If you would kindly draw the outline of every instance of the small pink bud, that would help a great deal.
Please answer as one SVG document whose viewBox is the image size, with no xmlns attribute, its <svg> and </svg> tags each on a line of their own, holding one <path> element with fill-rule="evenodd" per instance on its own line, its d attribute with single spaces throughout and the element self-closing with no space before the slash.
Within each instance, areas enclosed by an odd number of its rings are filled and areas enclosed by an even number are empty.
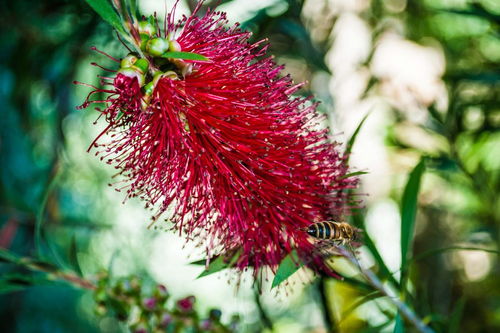
<svg viewBox="0 0 500 333">
<path fill-rule="evenodd" d="M 192 311 L 195 300 L 195 298 L 194 296 L 190 296 L 180 300 L 177 302 L 177 306 L 180 310 L 184 312 L 188 312 Z"/>
</svg>

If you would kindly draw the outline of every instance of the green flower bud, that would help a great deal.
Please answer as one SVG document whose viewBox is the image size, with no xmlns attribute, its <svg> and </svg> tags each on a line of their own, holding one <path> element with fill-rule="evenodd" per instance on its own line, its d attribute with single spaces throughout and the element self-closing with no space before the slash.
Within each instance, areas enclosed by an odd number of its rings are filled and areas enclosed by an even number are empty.
<svg viewBox="0 0 500 333">
<path fill-rule="evenodd" d="M 147 42 L 146 48 L 146 51 L 153 56 L 160 56 L 167 51 L 168 51 L 169 47 L 169 43 L 166 39 L 159 37 L 151 39 Z"/>
<path fill-rule="evenodd" d="M 162 77 L 166 77 L 172 79 L 178 79 L 178 74 L 173 71 L 167 71 L 167 73 L 166 71 Z"/>
<path fill-rule="evenodd" d="M 150 96 L 153 92 L 155 87 L 155 83 L 152 81 L 150 82 L 144 86 L 144 91 L 145 95 Z"/>
<path fill-rule="evenodd" d="M 140 34 L 141 44 L 140 43 L 140 48 L 142 51 L 146 51 L 146 47 L 147 43 L 150 39 L 150 36 L 146 34 Z"/>
<path fill-rule="evenodd" d="M 146 73 L 147 73 L 149 67 L 149 63 L 146 59 L 142 58 L 140 58 L 135 62 L 131 68 L 136 69 L 143 74 Z"/>
<path fill-rule="evenodd" d="M 139 21 L 138 29 L 140 34 L 144 34 L 150 36 L 151 36 L 157 33 L 155 32 L 157 31 L 155 25 L 150 22 L 146 21 L 141 21 L 140 23 Z"/>
<path fill-rule="evenodd" d="M 138 58 L 137 54 L 133 53 L 129 53 L 128 55 L 121 60 L 120 67 L 123 68 L 131 67 L 138 59 Z"/>
<path fill-rule="evenodd" d="M 121 74 L 130 77 L 137 77 L 139 85 L 142 86 L 143 86 L 145 82 L 145 78 L 143 74 L 136 69 L 132 68 L 123 68 L 119 70 L 117 74 Z"/>
<path fill-rule="evenodd" d="M 169 42 L 169 50 L 174 52 L 181 51 L 181 45 L 175 40 L 173 40 Z"/>
</svg>

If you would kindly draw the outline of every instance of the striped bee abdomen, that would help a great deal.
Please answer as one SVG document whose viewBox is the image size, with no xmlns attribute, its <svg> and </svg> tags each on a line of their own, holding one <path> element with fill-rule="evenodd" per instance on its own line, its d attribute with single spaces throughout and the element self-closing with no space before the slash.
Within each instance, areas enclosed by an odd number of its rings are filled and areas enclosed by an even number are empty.
<svg viewBox="0 0 500 333">
<path fill-rule="evenodd" d="M 337 240 L 345 242 L 347 241 L 351 241 L 355 239 L 355 230 L 352 226 L 344 222 L 324 221 L 311 224 L 307 229 L 307 233 L 311 236 L 318 239 L 333 240 Z"/>
</svg>

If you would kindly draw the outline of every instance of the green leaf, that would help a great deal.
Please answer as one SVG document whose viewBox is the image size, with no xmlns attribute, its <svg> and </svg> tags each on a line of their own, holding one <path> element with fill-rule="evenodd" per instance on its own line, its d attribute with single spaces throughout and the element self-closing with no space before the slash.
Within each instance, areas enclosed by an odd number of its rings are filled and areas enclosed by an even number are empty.
<svg viewBox="0 0 500 333">
<path fill-rule="evenodd" d="M 23 290 L 27 288 L 27 286 L 11 284 L 3 282 L 0 282 L 0 294 L 4 294 Z"/>
<path fill-rule="evenodd" d="M 107 22 L 122 34 L 126 34 L 126 33 L 123 27 L 122 22 L 120 17 L 108 0 L 85 0 L 101 18 Z"/>
<path fill-rule="evenodd" d="M 304 265 L 299 259 L 297 252 L 295 250 L 291 252 L 283 259 L 278 268 L 272 283 L 272 288 L 276 287 L 286 280 Z"/>
<path fill-rule="evenodd" d="M 348 141 L 346 145 L 346 149 L 344 154 L 348 157 L 346 158 L 349 159 L 349 156 L 351 152 L 356 139 L 362 127 L 370 113 L 369 111 L 363 118 L 352 135 Z"/>
<path fill-rule="evenodd" d="M 188 263 L 191 265 L 196 265 L 200 266 L 201 265 L 205 265 L 206 263 L 206 259 L 202 259 L 192 262 Z M 214 260 L 217 258 L 212 259 Z M 211 258 L 210 263 L 212 260 Z"/>
<path fill-rule="evenodd" d="M 209 59 L 202 55 L 196 53 L 188 52 L 174 51 L 170 51 L 172 52 L 166 52 L 160 57 L 165 58 L 171 58 L 187 60 L 188 60 L 209 61 L 207 60 Z"/>
<path fill-rule="evenodd" d="M 227 268 L 231 268 L 236 262 L 239 257 L 240 253 L 238 250 L 228 261 L 228 256 L 224 255 L 221 255 L 214 259 L 216 260 L 211 261 L 209 265 L 197 278 L 200 278 L 220 271 Z"/>
<path fill-rule="evenodd" d="M 393 332 L 396 333 L 404 333 L 405 331 L 404 322 L 400 314 L 398 313 L 395 318 L 395 324 Z"/>
<path fill-rule="evenodd" d="M 42 236 L 42 226 L 44 218 L 46 205 L 50 194 L 59 181 L 61 174 L 59 171 L 59 164 L 56 164 L 52 174 L 52 178 L 46 188 L 43 196 L 42 201 L 38 209 L 35 222 L 35 233 L 34 238 L 35 248 L 37 252 L 38 256 L 43 257 Z"/>
<path fill-rule="evenodd" d="M 9 274 L 5 274 L 1 276 L 0 283 L 0 294 L 5 293 L 13 292 L 22 290 L 35 285 L 40 285 L 50 283 L 45 277 L 40 278 L 30 275 L 15 273 L 11 273 Z"/>
<path fill-rule="evenodd" d="M 461 331 L 460 328 L 460 324 L 464 309 L 465 305 L 465 297 L 461 297 L 457 302 L 452 313 L 449 321 L 448 330 L 449 333 L 458 333 Z"/>
<path fill-rule="evenodd" d="M 69 251 L 69 258 L 71 267 L 72 267 L 79 276 L 83 276 L 81 269 L 78 259 L 78 251 L 76 237 L 73 235 L 70 246 Z"/>
<path fill-rule="evenodd" d="M 452 246 L 450 247 L 440 248 L 428 250 L 419 254 L 419 255 L 415 256 L 410 259 L 409 258 L 409 262 L 421 260 L 431 256 L 435 255 L 449 251 L 459 250 L 464 251 L 481 251 L 494 254 L 500 255 L 500 251 L 493 249 L 484 248 L 480 247 L 468 247 L 456 246 Z"/>
<path fill-rule="evenodd" d="M 342 316 L 339 318 L 345 318 L 360 306 L 368 302 L 384 296 L 380 291 L 376 290 L 376 291 L 371 292 L 362 297 L 360 297 L 350 305 L 347 309 L 343 311 Z"/>
<path fill-rule="evenodd" d="M 351 177 L 367 174 L 369 173 L 365 171 L 355 171 L 357 172 L 352 172 L 344 175 L 342 178 L 343 179 L 349 178 Z"/>
<path fill-rule="evenodd" d="M 15 264 L 19 263 L 20 259 L 21 258 L 17 255 L 5 249 L 1 249 L 0 247 L 0 262 L 17 263 Z"/>
<path fill-rule="evenodd" d="M 367 232 L 366 227 L 362 218 L 359 213 L 354 215 L 350 217 L 353 225 L 362 227 L 363 233 L 363 237 L 362 237 L 364 245 L 368 248 L 374 259 L 376 261 L 380 276 L 381 280 L 389 280 L 395 287 L 399 289 L 399 281 L 395 280 L 393 273 L 389 269 L 385 263 L 383 259 L 375 245 L 375 244 Z"/>
<path fill-rule="evenodd" d="M 414 233 L 415 220 L 417 208 L 418 195 L 422 176 L 425 170 L 425 158 L 422 158 L 420 161 L 410 174 L 408 181 L 403 194 L 401 205 L 401 278 L 401 282 L 404 281 L 407 264 L 409 258 L 412 250 L 412 245 Z"/>
</svg>

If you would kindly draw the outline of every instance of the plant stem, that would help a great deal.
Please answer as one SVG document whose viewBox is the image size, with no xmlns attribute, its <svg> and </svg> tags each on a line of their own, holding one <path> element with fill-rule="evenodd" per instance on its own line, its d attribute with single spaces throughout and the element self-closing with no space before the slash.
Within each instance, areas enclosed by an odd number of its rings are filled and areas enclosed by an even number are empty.
<svg viewBox="0 0 500 333">
<path fill-rule="evenodd" d="M 370 284 L 388 298 L 389 301 L 394 304 L 403 317 L 405 317 L 419 332 L 424 333 L 434 333 L 434 331 L 429 327 L 403 302 L 399 298 L 392 295 L 389 291 L 383 284 L 377 276 L 370 270 L 362 267 L 357 259 L 351 251 L 344 249 L 346 248 L 338 247 L 340 253 L 350 262 L 355 265 Z"/>
</svg>

